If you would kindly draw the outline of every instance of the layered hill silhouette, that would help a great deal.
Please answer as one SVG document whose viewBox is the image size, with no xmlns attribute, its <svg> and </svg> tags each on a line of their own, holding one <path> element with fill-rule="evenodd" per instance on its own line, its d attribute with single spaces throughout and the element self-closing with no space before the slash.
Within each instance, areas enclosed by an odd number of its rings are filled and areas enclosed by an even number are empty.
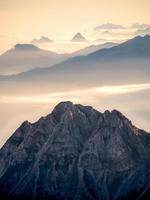
<svg viewBox="0 0 150 200">
<path fill-rule="evenodd" d="M 78 56 L 87 55 L 95 52 L 102 49 L 106 48 L 110 48 L 114 46 L 116 46 L 119 44 L 111 42 L 107 42 L 107 43 L 96 45 L 91 45 L 85 48 L 84 48 L 72 53 L 72 56 Z"/>
<path fill-rule="evenodd" d="M 14 74 L 30 70 L 34 68 L 40 68 L 49 67 L 64 60 L 65 59 L 65 55 L 61 54 L 58 54 L 50 51 L 44 50 L 39 48 L 34 45 L 30 44 L 16 44 L 13 48 L 9 50 L 0 56 L 0 74 Z"/>
<path fill-rule="evenodd" d="M 22 124 L 8 140 L 0 150 L 0 197 L 3 199 L 39 199 L 65 199 L 80 200 L 84 199 L 95 200 L 125 200 L 135 199 L 142 200 L 150 198 L 150 134 L 133 126 L 131 122 L 126 117 L 116 110 L 101 113 L 89 106 L 85 106 L 68 102 L 61 102 L 56 106 L 52 112 L 45 117 L 40 118 L 37 122 L 33 123 L 26 121 Z"/>
<path fill-rule="evenodd" d="M 74 88 L 81 87 L 83 88 L 103 85 L 126 84 L 142 83 L 149 82 L 150 68 L 149 66 L 150 62 L 150 36 L 148 35 L 143 37 L 139 36 L 132 39 L 119 45 L 115 46 L 111 48 L 107 48 L 97 51 L 86 56 L 77 56 L 69 59 L 59 64 L 53 66 L 49 68 L 41 69 L 35 69 L 27 72 L 12 76 L 0 76 L 0 84 L 3 88 L 7 87 L 11 84 L 11 92 L 16 91 L 18 87 L 26 85 L 25 86 L 24 90 L 28 91 L 31 86 L 37 91 L 38 88 L 42 86 L 44 91 L 44 89 L 50 92 L 57 89 L 62 90 L 65 88 L 73 89 Z M 7 92 L 7 90 L 4 91 Z"/>
</svg>

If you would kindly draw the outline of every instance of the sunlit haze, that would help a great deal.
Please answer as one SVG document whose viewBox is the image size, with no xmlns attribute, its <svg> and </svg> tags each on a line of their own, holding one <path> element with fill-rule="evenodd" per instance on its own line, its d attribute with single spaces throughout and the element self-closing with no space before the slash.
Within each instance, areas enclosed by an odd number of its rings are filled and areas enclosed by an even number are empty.
<svg viewBox="0 0 150 200">
<path fill-rule="evenodd" d="M 0 145 L 2 145 L 6 140 L 24 120 L 35 121 L 39 118 L 51 112 L 54 106 L 61 101 L 73 101 L 73 102 L 92 106 L 102 112 L 108 109 L 117 109 L 125 114 L 132 120 L 135 125 L 150 132 L 150 93 L 149 70 L 149 57 L 144 56 L 140 58 L 130 50 L 135 55 L 130 59 L 125 55 L 123 62 L 119 57 L 118 52 L 115 58 L 112 62 L 107 62 L 107 56 L 105 62 L 97 61 L 85 62 L 85 65 L 80 62 L 80 58 L 75 59 L 75 63 L 70 58 L 79 55 L 87 56 L 89 54 L 102 48 L 111 48 L 139 35 L 144 36 L 150 34 L 150 19 L 149 15 L 150 9 L 150 0 L 58 0 L 0 0 L 0 65 Z M 48 76 L 44 71 L 42 76 L 42 68 L 49 67 L 67 60 L 69 58 L 67 69 L 65 64 L 49 72 Z M 10 77 L 4 77 L 1 75 L 11 75 L 29 71 L 36 68 L 41 68 L 39 70 Z M 17 44 L 25 44 L 21 46 L 14 46 Z M 90 49 L 83 49 L 86 47 Z"/>
<path fill-rule="evenodd" d="M 62 101 L 67 101 L 69 100 L 73 102 L 87 105 L 91 105 L 96 108 L 102 112 L 105 110 L 109 109 L 111 110 L 115 108 L 121 111 L 131 118 L 135 125 L 141 128 L 145 128 L 145 129 L 150 131 L 149 118 L 150 117 L 149 102 L 150 95 L 146 95 L 150 93 L 150 82 L 145 84 L 123 85 L 107 86 L 78 90 L 67 92 L 58 92 L 49 94 L 45 94 L 30 96 L 0 96 L 0 109 L 3 111 L 0 113 L 1 123 L 0 122 L 1 130 L 1 134 L 0 138 L 1 142 L 0 145 L 2 145 L 6 139 L 10 136 L 11 130 L 15 130 L 23 121 L 28 120 L 32 122 L 36 121 L 39 118 L 49 113 L 53 108 L 56 104 Z M 7 126 L 7 120 L 9 120 L 9 126 Z M 133 109 L 131 111 L 130 105 Z M 143 120 L 142 125 L 141 120 Z"/>
<path fill-rule="evenodd" d="M 32 0 L 28 1 L 24 0 L 6 0 L 4 1 L 0 0 L 0 25 L 1 29 L 0 38 L 0 52 L 3 52 L 7 49 L 12 47 L 15 43 L 22 42 L 30 42 L 33 38 L 37 38 L 43 36 L 41 35 L 47 36 L 51 39 L 55 41 L 55 43 L 49 45 L 45 45 L 47 49 L 50 49 L 59 52 L 71 52 L 78 49 L 82 47 L 88 46 L 89 44 L 71 45 L 67 42 L 71 40 L 75 33 L 80 32 L 86 37 L 89 42 L 91 42 L 97 39 L 101 39 L 100 43 L 107 41 L 122 41 L 132 37 L 136 29 L 132 28 L 131 29 L 131 25 L 136 23 L 141 24 L 150 24 L 149 12 L 150 8 L 150 0 L 128 0 L 124 1 L 116 0 L 69 0 Z M 94 31 L 93 29 L 98 26 L 105 23 L 117 24 L 121 25 L 125 27 L 124 29 L 109 30 L 109 32 L 105 32 L 108 30 L 103 30 L 99 32 Z"/>
</svg>

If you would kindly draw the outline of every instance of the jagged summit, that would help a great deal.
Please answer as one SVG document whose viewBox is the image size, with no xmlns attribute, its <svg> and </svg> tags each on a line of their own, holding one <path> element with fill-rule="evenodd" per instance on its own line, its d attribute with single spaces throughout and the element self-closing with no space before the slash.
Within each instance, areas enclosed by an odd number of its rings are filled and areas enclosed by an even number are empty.
<svg viewBox="0 0 150 200">
<path fill-rule="evenodd" d="M 63 101 L 65 102 L 61 102 L 57 105 L 56 106 L 54 109 L 54 111 L 57 110 L 63 110 L 65 113 L 65 110 L 71 109 L 74 105 L 71 101 Z"/>
<path fill-rule="evenodd" d="M 68 101 L 59 103 L 50 114 L 45 117 L 41 117 L 37 122 L 31 124 L 26 120 L 7 141 L 0 151 L 0 197 L 16 200 L 16 198 L 23 199 L 64 199 L 80 200 L 84 199 L 95 200 L 119 200 L 123 198 L 129 200 L 132 193 L 132 199 L 137 199 L 141 194 L 141 199 L 149 198 L 150 186 L 149 187 L 150 177 L 150 134 L 134 127 L 130 121 L 117 110 L 109 111 L 102 113 L 89 106 L 85 106 Z"/>
<path fill-rule="evenodd" d="M 74 104 L 70 101 L 63 101 L 65 102 L 60 102 L 59 104 L 55 106 L 54 110 L 52 111 L 52 115 L 57 115 L 59 113 L 64 114 L 65 112 L 69 112 L 74 111 L 72 112 L 77 112 L 77 110 L 89 110 L 89 113 L 92 109 L 93 112 L 97 112 L 101 115 L 116 117 L 121 120 L 127 120 L 127 119 L 122 113 L 115 109 L 111 111 L 107 110 L 103 113 L 105 114 L 103 114 L 93 109 L 93 107 L 89 106 L 84 106 L 80 104 Z"/>
</svg>

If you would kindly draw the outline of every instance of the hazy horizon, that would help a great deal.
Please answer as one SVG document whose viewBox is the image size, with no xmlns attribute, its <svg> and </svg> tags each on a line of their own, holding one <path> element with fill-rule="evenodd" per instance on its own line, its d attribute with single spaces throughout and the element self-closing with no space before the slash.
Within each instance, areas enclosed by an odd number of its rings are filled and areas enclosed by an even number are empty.
<svg viewBox="0 0 150 200">
<path fill-rule="evenodd" d="M 63 54 L 66 53 L 71 53 L 89 46 L 103 44 L 108 42 L 121 43 L 139 35 L 142 36 L 150 34 L 150 20 L 149 16 L 150 4 L 150 0 L 129 0 L 125 1 L 115 0 L 61 0 L 33 0 L 29 1 L 21 0 L 6 0 L 0 2 L 0 25 L 1 29 L 0 38 L 0 60 L 2 54 L 7 51 L 6 57 L 4 60 L 9 62 L 2 62 L 0 66 L 3 72 L 8 67 L 9 72 L 13 74 L 40 67 L 45 65 L 49 66 L 49 60 L 45 60 L 46 64 L 44 62 L 41 54 L 36 55 L 34 60 L 29 61 L 29 67 L 26 61 L 33 57 L 33 52 L 27 52 L 27 58 L 24 53 L 20 58 L 18 52 L 8 59 L 8 50 L 12 49 L 16 43 L 31 43 L 35 39 L 40 39 L 43 35 L 53 41 L 34 44 L 43 49 Z M 64 66 L 53 73 L 45 74 L 39 78 L 40 74 L 26 77 L 19 82 L 9 80 L 5 82 L 0 82 L 0 132 L 0 145 L 2 145 L 6 140 L 24 120 L 35 121 L 39 118 L 49 113 L 55 105 L 61 101 L 71 100 L 75 103 L 79 103 L 92 106 L 100 111 L 117 109 L 127 116 L 138 127 L 150 132 L 150 127 L 149 123 L 150 115 L 149 92 L 150 88 L 149 75 L 149 58 L 138 60 L 137 58 L 132 62 L 130 62 L 128 67 L 128 58 L 122 65 L 117 61 L 108 64 L 117 67 L 110 69 L 101 62 L 92 65 L 86 63 L 81 70 L 81 65 Z M 87 41 L 74 42 L 72 39 L 79 31 Z M 59 58 L 56 57 L 52 64 L 56 64 Z M 38 65 L 42 59 L 41 66 Z M 95 76 L 94 69 L 97 73 Z"/>
<path fill-rule="evenodd" d="M 38 38 L 42 36 L 47 36 L 55 42 L 43 47 L 60 53 L 71 52 L 89 45 L 87 44 L 72 44 L 68 43 L 77 32 L 81 32 L 91 44 L 95 39 L 100 39 L 100 43 L 111 41 L 119 42 L 124 41 L 138 34 L 143 34 L 143 28 L 148 27 L 143 25 L 150 25 L 149 12 L 150 4 L 149 0 L 129 0 L 125 1 L 115 0 L 75 0 L 49 0 L 39 1 L 33 0 L 29 1 L 21 0 L 6 0 L 0 2 L 0 19 L 5 19 L 0 21 L 1 32 L 0 37 L 0 53 L 1 53 L 12 47 L 15 43 L 28 43 L 35 38 Z M 95 31 L 95 27 L 105 24 L 99 31 Z M 118 26 L 108 26 L 108 24 L 120 25 Z M 131 25 L 136 24 L 136 27 Z"/>
<path fill-rule="evenodd" d="M 150 132 L 150 126 L 149 122 L 150 112 L 149 104 L 150 92 L 150 83 L 145 84 L 135 84 L 123 85 L 107 86 L 85 89 L 62 92 L 56 92 L 47 94 L 22 96 L 23 95 L 7 96 L 0 96 L 0 108 L 2 111 L 0 114 L 1 121 L 0 124 L 1 130 L 0 143 L 0 147 L 6 140 L 23 122 L 27 120 L 31 122 L 31 123 L 37 121 L 41 117 L 51 113 L 51 112 L 58 103 L 62 101 L 72 101 L 73 103 L 87 105 L 91 106 L 103 113 L 106 110 L 112 110 L 116 109 L 124 114 L 128 119 L 132 121 L 133 125 Z"/>
</svg>

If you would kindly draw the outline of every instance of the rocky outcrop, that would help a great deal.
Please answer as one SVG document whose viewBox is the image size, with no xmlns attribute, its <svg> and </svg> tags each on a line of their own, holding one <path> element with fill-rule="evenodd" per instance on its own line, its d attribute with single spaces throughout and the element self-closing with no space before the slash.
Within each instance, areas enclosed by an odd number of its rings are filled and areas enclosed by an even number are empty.
<svg viewBox="0 0 150 200">
<path fill-rule="evenodd" d="M 115 110 L 101 113 L 88 106 L 76 105 L 70 102 L 62 102 L 55 107 L 51 114 L 41 118 L 37 122 L 32 124 L 27 121 L 20 126 L 5 144 L 0 151 L 0 197 L 14 199 L 58 199 L 70 199 L 79 200 L 86 199 L 95 200 L 140 199 L 149 198 L 150 186 L 150 134 L 133 126 L 129 120 L 119 112 Z"/>
</svg>

